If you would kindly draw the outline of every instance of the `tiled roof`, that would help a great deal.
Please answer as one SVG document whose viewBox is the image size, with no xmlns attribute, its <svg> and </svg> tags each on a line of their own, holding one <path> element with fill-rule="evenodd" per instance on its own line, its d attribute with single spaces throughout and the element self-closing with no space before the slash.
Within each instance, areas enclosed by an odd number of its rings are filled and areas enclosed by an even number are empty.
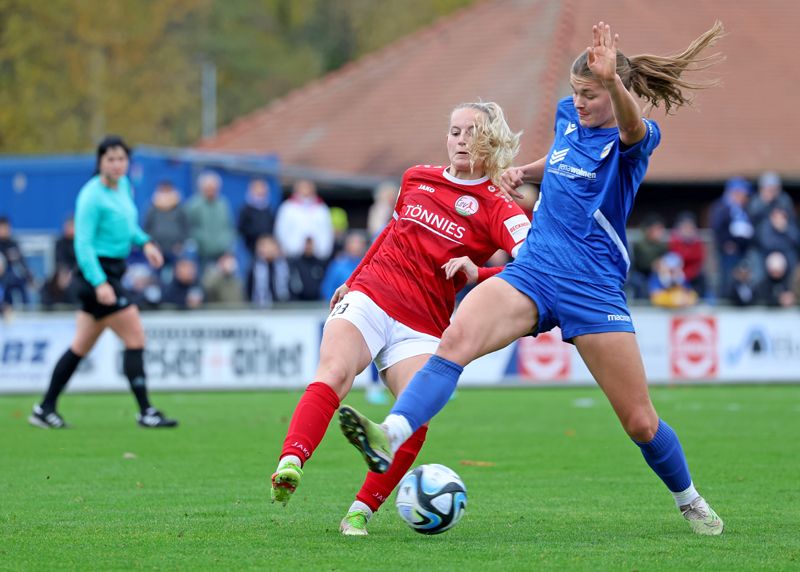
<svg viewBox="0 0 800 572">
<path fill-rule="evenodd" d="M 800 178 L 800 116 L 790 108 L 800 86 L 800 68 L 795 61 L 794 24 L 800 21 L 800 2 L 792 0 L 706 0 L 674 0 L 665 4 L 635 0 L 611 0 L 601 3 L 584 0 L 488 0 L 461 11 L 303 87 L 220 130 L 217 135 L 197 144 L 199 149 L 247 153 L 277 153 L 285 165 L 358 175 L 398 176 L 414 163 L 446 163 L 444 141 L 450 109 L 460 101 L 495 100 L 504 108 L 512 128 L 524 130 L 520 163 L 542 156 L 550 145 L 553 115 L 558 98 L 569 94 L 568 72 L 571 61 L 591 42 L 591 24 L 603 18 L 620 36 L 620 47 L 628 56 L 646 52 L 665 55 L 682 50 L 719 18 L 729 33 L 717 46 L 728 58 L 711 71 L 724 82 L 724 86 L 696 93 L 695 106 L 666 119 L 658 110 L 652 115 L 662 126 L 663 140 L 651 162 L 648 181 L 717 180 L 736 174 L 752 176 L 771 168 L 792 179 Z"/>
</svg>

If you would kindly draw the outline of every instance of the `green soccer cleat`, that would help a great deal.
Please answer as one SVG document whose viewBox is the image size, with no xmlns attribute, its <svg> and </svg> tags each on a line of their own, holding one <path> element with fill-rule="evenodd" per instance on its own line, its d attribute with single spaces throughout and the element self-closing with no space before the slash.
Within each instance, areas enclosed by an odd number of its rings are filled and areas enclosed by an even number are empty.
<svg viewBox="0 0 800 572">
<path fill-rule="evenodd" d="M 378 473 L 387 473 L 393 459 L 393 454 L 390 448 L 389 439 L 384 428 L 368 419 L 349 406 L 342 406 L 339 411 L 340 428 L 345 436 L 361 453 L 371 471 Z"/>
<path fill-rule="evenodd" d="M 724 523 L 716 513 L 701 496 L 690 503 L 680 507 L 681 512 L 695 533 L 703 535 L 720 535 L 723 533 Z"/>
<path fill-rule="evenodd" d="M 347 513 L 340 523 L 340 532 L 345 536 L 368 536 L 367 525 L 369 519 L 367 513 L 361 510 L 355 510 Z"/>
<path fill-rule="evenodd" d="M 301 467 L 292 462 L 281 463 L 271 478 L 271 499 L 273 503 L 278 502 L 286 506 L 299 484 L 303 474 Z"/>
</svg>

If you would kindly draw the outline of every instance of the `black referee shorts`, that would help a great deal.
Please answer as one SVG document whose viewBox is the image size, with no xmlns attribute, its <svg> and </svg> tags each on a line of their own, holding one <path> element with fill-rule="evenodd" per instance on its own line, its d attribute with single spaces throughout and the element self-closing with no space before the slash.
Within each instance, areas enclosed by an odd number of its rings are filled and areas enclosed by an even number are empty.
<svg viewBox="0 0 800 572">
<path fill-rule="evenodd" d="M 97 320 L 102 319 L 133 304 L 132 296 L 123 286 L 121 280 L 126 268 L 125 259 L 98 257 L 100 264 L 107 277 L 107 281 L 112 286 L 117 298 L 115 305 L 108 305 L 100 304 L 96 298 L 95 287 L 90 284 L 79 270 L 75 274 L 73 279 L 76 292 L 81 304 L 81 310 L 92 315 Z"/>
</svg>

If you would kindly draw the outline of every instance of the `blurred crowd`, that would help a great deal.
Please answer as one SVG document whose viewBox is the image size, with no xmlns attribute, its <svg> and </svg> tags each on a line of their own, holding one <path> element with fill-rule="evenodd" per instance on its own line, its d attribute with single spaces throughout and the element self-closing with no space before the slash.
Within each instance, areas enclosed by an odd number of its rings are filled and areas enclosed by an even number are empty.
<svg viewBox="0 0 800 572">
<path fill-rule="evenodd" d="M 296 180 L 290 194 L 275 211 L 270 204 L 268 183 L 256 177 L 250 181 L 245 202 L 235 216 L 222 190 L 223 180 L 218 174 L 208 171 L 198 177 L 195 192 L 187 200 L 171 181 L 161 181 L 154 191 L 149 209 L 142 214 L 142 227 L 162 249 L 166 263 L 159 271 L 150 267 L 141 252 L 134 251 L 128 259 L 128 269 L 122 281 L 142 309 L 192 309 L 217 305 L 269 307 L 280 302 L 326 300 L 346 280 L 364 256 L 371 238 L 377 235 L 391 217 L 397 186 L 390 183 L 376 189 L 374 202 L 369 213 L 369 231 L 350 230 L 345 210 L 329 207 L 318 195 L 316 185 L 308 180 Z M 53 273 L 40 285 L 30 271 L 12 231 L 11 221 L 0 216 L 0 304 L 4 309 L 29 306 L 35 292 L 43 308 L 59 308 L 77 302 L 71 281 L 77 266 L 73 244 L 74 220 L 66 219 L 54 248 Z"/>
<path fill-rule="evenodd" d="M 628 292 L 633 299 L 648 300 L 654 305 L 671 308 L 691 306 L 701 301 L 727 303 L 737 306 L 758 305 L 776 307 L 797 306 L 800 295 L 800 270 L 797 265 L 800 252 L 800 234 L 795 206 L 790 196 L 784 191 L 780 177 L 775 172 L 764 172 L 754 186 L 744 178 L 733 178 L 727 181 L 723 195 L 711 205 L 708 217 L 712 240 L 704 240 L 695 215 L 690 212 L 679 213 L 670 232 L 662 217 L 654 213 L 647 215 L 642 222 L 640 237 L 631 242 L 631 267 L 628 283 Z"/>
<path fill-rule="evenodd" d="M 267 181 L 257 178 L 250 180 L 246 200 L 235 217 L 222 191 L 223 179 L 211 171 L 199 175 L 194 193 L 187 200 L 171 181 L 161 181 L 153 193 L 150 208 L 142 214 L 142 226 L 164 252 L 165 266 L 156 272 L 138 251 L 131 255 L 124 281 L 142 309 L 193 309 L 217 305 L 267 308 L 282 302 L 328 300 L 358 265 L 372 241 L 391 219 L 398 186 L 390 181 L 376 187 L 364 230 L 350 230 L 345 210 L 328 206 L 319 196 L 313 181 L 296 180 L 290 194 L 275 211 L 269 201 Z M 713 203 L 708 214 L 708 229 L 700 228 L 696 214 L 687 211 L 668 222 L 656 213 L 647 214 L 630 241 L 631 266 L 627 288 L 631 300 L 674 309 L 702 302 L 785 307 L 796 306 L 800 297 L 800 234 L 795 207 L 776 173 L 765 172 L 754 185 L 742 178 L 728 180 L 722 197 Z M 72 276 L 76 269 L 73 219 L 64 220 L 62 231 L 55 244 L 52 275 L 37 282 L 13 236 L 11 221 L 0 215 L 0 305 L 4 309 L 29 306 L 34 298 L 46 309 L 74 304 Z M 530 213 L 537 195 L 535 187 L 525 186 L 525 211 Z M 488 264 L 492 266 L 505 264 L 509 259 L 501 251 Z"/>
</svg>

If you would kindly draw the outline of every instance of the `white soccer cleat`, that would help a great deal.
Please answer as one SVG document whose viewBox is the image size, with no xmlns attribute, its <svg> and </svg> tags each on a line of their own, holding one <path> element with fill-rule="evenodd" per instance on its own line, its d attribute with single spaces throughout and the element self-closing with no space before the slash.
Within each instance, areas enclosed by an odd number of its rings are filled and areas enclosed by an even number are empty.
<svg viewBox="0 0 800 572">
<path fill-rule="evenodd" d="M 681 506 L 680 510 L 694 532 L 703 535 L 720 535 L 723 533 L 724 525 L 723 521 L 702 497 L 698 497 L 688 505 Z"/>
</svg>

